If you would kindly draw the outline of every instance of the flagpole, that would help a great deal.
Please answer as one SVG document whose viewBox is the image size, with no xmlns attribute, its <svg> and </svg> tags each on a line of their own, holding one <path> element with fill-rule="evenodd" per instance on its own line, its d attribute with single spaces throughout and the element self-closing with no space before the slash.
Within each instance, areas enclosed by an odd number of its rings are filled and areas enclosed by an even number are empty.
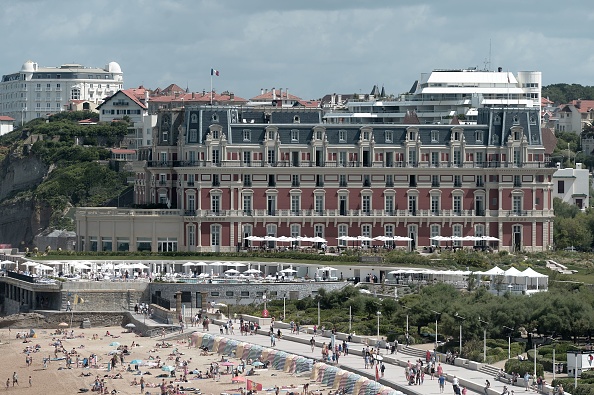
<svg viewBox="0 0 594 395">
<path fill-rule="evenodd" d="M 212 107 L 213 101 L 213 86 L 212 82 L 213 78 L 213 72 L 211 68 L 210 83 L 210 104 Z"/>
</svg>

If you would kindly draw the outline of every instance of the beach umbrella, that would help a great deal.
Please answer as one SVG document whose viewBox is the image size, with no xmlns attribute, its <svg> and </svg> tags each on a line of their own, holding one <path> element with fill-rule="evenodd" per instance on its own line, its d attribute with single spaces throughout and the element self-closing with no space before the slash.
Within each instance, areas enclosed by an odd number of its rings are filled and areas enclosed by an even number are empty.
<svg viewBox="0 0 594 395">
<path fill-rule="evenodd" d="M 192 262 L 187 262 L 182 265 L 184 267 L 194 266 L 196 266 L 199 264 Z"/>
<path fill-rule="evenodd" d="M 136 327 L 135 324 L 131 323 L 129 323 L 124 326 L 127 328 L 134 328 Z"/>
<path fill-rule="evenodd" d="M 265 365 L 262 362 L 258 361 L 254 361 L 252 364 L 252 366 L 256 366 L 257 367 Z"/>
<path fill-rule="evenodd" d="M 143 364 L 143 360 L 137 359 L 130 361 L 131 366 L 132 365 L 141 365 Z"/>
<path fill-rule="evenodd" d="M 246 382 L 246 377 L 242 376 L 236 376 L 231 379 L 232 382 Z"/>
<path fill-rule="evenodd" d="M 68 327 L 69 325 L 69 324 L 65 322 L 62 322 L 57 325 L 60 327 Z"/>
<path fill-rule="evenodd" d="M 120 343 L 118 342 L 112 342 L 108 345 L 111 347 L 116 347 L 120 346 Z"/>
<path fill-rule="evenodd" d="M 174 366 L 166 365 L 161 368 L 162 371 L 170 372 L 175 370 L 175 367 Z"/>
<path fill-rule="evenodd" d="M 257 274 L 261 273 L 261 271 L 256 269 L 249 269 L 245 271 L 244 274 Z"/>
<path fill-rule="evenodd" d="M 239 274 L 240 272 L 238 270 L 234 269 L 230 269 L 223 272 L 226 274 Z"/>
<path fill-rule="evenodd" d="M 221 363 L 221 366 L 234 366 L 235 364 L 235 363 L 228 361 Z"/>
</svg>

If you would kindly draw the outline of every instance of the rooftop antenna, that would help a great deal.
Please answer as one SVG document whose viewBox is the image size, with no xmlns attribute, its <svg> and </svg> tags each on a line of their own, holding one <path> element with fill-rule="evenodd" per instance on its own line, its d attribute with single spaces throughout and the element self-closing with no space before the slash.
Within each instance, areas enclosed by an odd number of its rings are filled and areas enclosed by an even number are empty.
<svg viewBox="0 0 594 395">
<path fill-rule="evenodd" d="M 489 53 L 488 58 L 485 59 L 484 64 L 484 71 L 491 71 L 491 38 L 489 41 Z"/>
</svg>

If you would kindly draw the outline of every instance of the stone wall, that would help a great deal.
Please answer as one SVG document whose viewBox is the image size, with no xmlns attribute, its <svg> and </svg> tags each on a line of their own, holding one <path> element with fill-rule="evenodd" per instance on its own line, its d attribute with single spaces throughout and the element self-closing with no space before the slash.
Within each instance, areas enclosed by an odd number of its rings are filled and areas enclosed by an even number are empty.
<svg viewBox="0 0 594 395">
<path fill-rule="evenodd" d="M 306 297 L 315 295 L 320 288 L 324 288 L 327 291 L 339 290 L 348 285 L 348 282 L 304 282 L 244 283 L 231 284 L 227 283 L 201 283 L 197 284 L 179 283 L 166 283 L 154 282 L 150 284 L 150 294 L 153 295 L 157 292 L 160 292 L 161 297 L 170 301 L 173 309 L 175 306 L 174 294 L 178 291 L 191 293 L 192 301 L 191 305 L 194 308 L 198 307 L 196 297 L 197 292 L 206 294 L 207 302 L 213 301 L 228 304 L 242 304 L 259 303 L 263 302 L 262 295 L 265 291 L 268 300 L 281 299 L 285 297 L 288 299 L 301 299 Z M 189 303 L 184 303 L 186 308 L 190 307 Z"/>
<path fill-rule="evenodd" d="M 109 291 L 79 291 L 75 294 L 70 293 L 70 297 L 63 292 L 62 297 L 63 301 L 62 306 L 63 311 L 66 307 L 66 301 L 70 299 L 72 308 L 75 312 L 80 311 L 126 311 L 133 310 L 135 304 L 145 300 L 144 293 L 132 290 L 128 291 L 111 290 Z M 74 305 L 74 297 L 78 297 L 79 304 Z M 80 304 L 80 298 L 84 301 Z"/>
<path fill-rule="evenodd" d="M 44 322 L 45 328 L 57 328 L 60 322 L 65 322 L 69 324 L 72 317 L 72 328 L 80 328 L 81 324 L 84 319 L 89 319 L 91 323 L 91 328 L 96 328 L 112 326 L 123 326 L 130 322 L 129 315 L 127 312 L 55 312 L 44 311 L 40 312 L 45 318 Z"/>
</svg>

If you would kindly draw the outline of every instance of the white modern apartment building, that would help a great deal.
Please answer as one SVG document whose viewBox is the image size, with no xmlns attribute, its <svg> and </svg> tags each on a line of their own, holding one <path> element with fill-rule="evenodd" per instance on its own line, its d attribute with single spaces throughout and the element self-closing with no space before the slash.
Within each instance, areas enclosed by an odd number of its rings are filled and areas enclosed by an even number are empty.
<svg viewBox="0 0 594 395">
<path fill-rule="evenodd" d="M 553 198 L 557 197 L 562 199 L 564 202 L 578 206 L 579 210 L 584 210 L 589 207 L 590 179 L 590 173 L 587 168 L 583 168 L 582 163 L 576 163 L 576 168 L 559 168 L 553 175 L 553 182 L 554 186 L 553 193 Z"/>
<path fill-rule="evenodd" d="M 410 91 L 394 99 L 369 95 L 361 96 L 357 99 L 351 99 L 346 104 L 346 109 L 327 113 L 324 118 L 327 123 L 342 124 L 371 124 L 375 123 L 390 124 L 401 124 L 407 115 L 415 113 L 421 124 L 450 124 L 449 119 L 457 116 L 461 124 L 476 124 L 478 108 L 491 107 L 540 108 L 541 98 L 542 76 L 541 72 L 531 71 L 514 73 L 502 71 L 500 67 L 498 71 L 480 71 L 475 69 L 435 70 L 430 73 L 422 73 L 420 79 L 415 81 Z"/>
<path fill-rule="evenodd" d="M 18 124 L 51 114 L 63 111 L 70 101 L 78 101 L 83 100 L 98 104 L 105 98 L 122 89 L 123 83 L 123 73 L 118 63 L 110 62 L 104 68 L 86 67 L 79 64 L 66 64 L 56 67 L 41 67 L 35 62 L 29 60 L 22 65 L 20 71 L 9 74 L 3 75 L 0 84 L 0 115 L 5 115 L 14 118 Z"/>
</svg>

